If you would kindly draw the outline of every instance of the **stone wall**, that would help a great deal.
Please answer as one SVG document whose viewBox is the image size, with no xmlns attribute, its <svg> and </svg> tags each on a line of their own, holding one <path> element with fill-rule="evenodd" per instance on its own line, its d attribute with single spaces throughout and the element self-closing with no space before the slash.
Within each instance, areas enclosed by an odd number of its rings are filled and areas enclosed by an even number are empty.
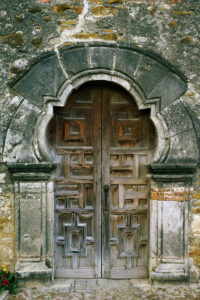
<svg viewBox="0 0 200 300">
<path fill-rule="evenodd" d="M 30 154 L 29 147 L 24 155 L 19 148 L 25 137 L 24 133 L 27 122 L 22 113 L 28 109 L 28 99 L 23 104 L 23 110 L 21 107 L 22 97 L 9 87 L 9 84 L 33 66 L 37 60 L 50 52 L 57 53 L 60 45 L 69 45 L 81 42 L 99 41 L 114 43 L 122 42 L 139 49 L 147 50 L 162 57 L 184 74 L 187 80 L 187 91 L 180 99 L 191 118 L 190 122 L 196 130 L 194 134 L 199 142 L 200 128 L 199 120 L 200 114 L 200 92 L 199 69 L 200 54 L 199 50 L 200 42 L 199 20 L 200 6 L 199 1 L 189 0 L 156 0 L 152 1 L 146 0 L 27 0 L 23 1 L 17 0 L 8 5 L 8 0 L 1 0 L 0 7 L 0 85 L 0 157 L 2 164 L 0 170 L 0 264 L 8 264 L 13 268 L 15 263 L 14 226 L 14 189 L 4 159 L 5 148 L 8 158 L 10 153 L 17 153 L 18 157 Z M 198 279 L 197 269 L 200 269 L 200 251 L 199 247 L 200 225 L 200 199 L 199 172 L 194 180 L 191 188 L 182 186 L 161 188 L 152 191 L 152 198 L 157 201 L 175 199 L 181 202 L 184 193 L 184 201 L 188 201 L 189 217 L 189 249 L 190 263 L 194 266 L 192 276 L 194 281 Z M 179 132 L 191 135 L 190 128 L 184 125 L 185 119 L 180 111 L 180 104 L 170 110 L 179 113 Z M 5 144 L 5 140 L 9 138 L 10 131 L 7 130 L 16 118 L 21 124 L 15 122 L 13 126 L 9 144 Z M 173 124 L 169 124 L 170 128 L 170 134 L 174 136 L 174 144 L 178 143 L 174 131 Z M 37 108 L 33 107 L 31 114 L 34 123 L 38 112 Z M 180 152 L 184 154 L 185 149 L 177 146 L 174 153 Z M 34 129 L 30 125 L 26 137 L 32 134 Z M 165 116 L 170 114 L 168 107 L 165 111 Z M 184 148 L 190 148 L 189 144 Z"/>
<path fill-rule="evenodd" d="M 2 164 L 0 167 L 0 265 L 7 265 L 12 271 L 15 264 L 15 244 L 14 223 L 14 206 L 13 208 L 14 201 L 14 197 L 12 184 L 6 166 Z"/>
</svg>

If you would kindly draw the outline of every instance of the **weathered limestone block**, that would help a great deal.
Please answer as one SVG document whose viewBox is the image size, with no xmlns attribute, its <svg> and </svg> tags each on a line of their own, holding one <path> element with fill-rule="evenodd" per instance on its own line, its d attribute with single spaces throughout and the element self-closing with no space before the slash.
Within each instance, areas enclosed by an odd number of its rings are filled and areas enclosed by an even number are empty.
<svg viewBox="0 0 200 300">
<path fill-rule="evenodd" d="M 181 133 L 178 135 L 171 136 L 170 141 L 171 141 L 171 145 L 169 153 L 167 159 L 167 163 L 194 163 L 198 161 L 199 155 L 199 151 L 197 142 L 196 135 L 193 129 L 192 129 L 185 132 Z M 189 143 L 188 140 L 188 136 L 189 138 Z"/>
<path fill-rule="evenodd" d="M 23 102 L 16 112 L 16 113 L 10 124 L 6 137 L 4 151 L 3 156 L 4 154 L 4 161 L 11 162 L 33 162 L 37 161 L 33 152 L 32 146 L 34 134 L 34 128 L 38 118 L 40 111 L 37 106 L 33 105 L 29 101 L 25 100 Z"/>
<path fill-rule="evenodd" d="M 132 52 L 131 50 L 125 49 L 117 49 L 117 51 L 115 67 L 116 70 L 124 73 L 125 74 L 129 74 L 133 76 L 136 70 L 140 60 L 142 59 L 142 54 L 140 54 L 136 52 Z"/>
<path fill-rule="evenodd" d="M 21 94 L 24 97 L 32 101 L 35 105 L 39 107 L 43 106 L 43 95 L 50 96 L 56 96 L 59 88 L 61 87 L 65 80 L 65 76 L 59 64 L 58 57 L 54 54 L 44 58 L 40 60 L 40 62 L 35 64 L 27 74 L 15 83 L 15 90 Z"/>
<path fill-rule="evenodd" d="M 94 68 L 99 68 L 112 69 L 113 67 L 115 55 L 116 50 L 115 48 L 107 47 L 103 47 L 103 46 L 99 48 L 97 47 L 90 47 L 89 50 L 89 58 L 91 63 L 91 67 Z"/>
<path fill-rule="evenodd" d="M 184 163 L 192 163 L 198 161 L 199 154 L 198 141 L 196 136 L 196 132 L 194 130 L 193 121 L 188 113 L 186 108 L 181 100 L 177 100 L 171 104 L 166 107 L 161 113 L 165 118 L 168 125 L 169 136 L 171 143 L 170 148 L 166 162 L 169 163 L 175 163 L 178 161 Z M 188 135 L 191 141 L 188 143 Z"/>
<path fill-rule="evenodd" d="M 0 265 L 6 265 L 11 270 L 13 270 L 15 262 L 14 243 L 15 245 L 14 222 L 13 208 L 14 202 L 14 196 L 12 192 L 12 187 L 9 176 L 8 171 L 5 164 L 0 164 Z"/>
<path fill-rule="evenodd" d="M 189 262 L 189 282 L 193 283 L 197 283 L 200 277 L 200 273 L 196 266 L 194 264 L 193 258 L 192 260 L 190 257 Z"/>
<path fill-rule="evenodd" d="M 41 253 L 43 249 L 42 232 L 45 228 L 42 228 L 42 215 L 44 214 L 45 206 L 44 208 L 45 203 L 43 198 L 45 186 L 40 183 L 34 182 L 28 183 L 22 182 L 19 184 L 17 183 L 15 187 L 16 194 L 19 194 L 18 204 L 20 211 L 20 221 L 19 219 L 20 227 L 20 234 L 19 238 L 20 242 L 20 254 L 24 257 L 40 257 L 40 253 Z"/>
<path fill-rule="evenodd" d="M 52 164 L 9 164 L 9 168 L 15 182 L 15 212 L 16 234 L 16 254 L 17 260 L 16 271 L 19 277 L 22 278 L 30 277 L 35 278 L 39 277 L 43 278 L 50 279 L 52 275 L 53 245 L 53 183 L 49 180 L 51 173 L 55 166 Z"/>
<path fill-rule="evenodd" d="M 156 85 L 154 90 L 151 92 L 150 97 L 153 98 L 158 96 L 156 95 L 161 95 L 161 109 L 162 109 L 167 106 L 175 100 L 173 99 L 176 99 L 183 95 L 186 89 L 186 84 L 178 78 L 175 76 L 171 76 L 173 75 L 169 73 L 164 76 L 163 77 L 161 81 Z"/>
<path fill-rule="evenodd" d="M 156 233 L 157 237 L 157 251 L 155 251 L 155 242 L 151 242 L 154 244 L 154 255 L 156 254 L 154 261 L 154 265 L 155 263 L 156 255 L 160 263 L 159 264 L 152 273 L 151 276 L 153 280 L 185 280 L 188 275 L 186 256 L 185 249 L 185 239 L 186 231 L 185 233 L 186 220 L 184 220 L 184 216 L 187 215 L 187 206 L 184 202 L 176 201 L 168 201 L 156 200 L 157 203 L 151 205 L 156 206 L 158 213 L 157 220 L 158 218 L 158 232 Z"/>
<path fill-rule="evenodd" d="M 65 48 L 61 48 L 61 50 L 60 51 L 65 70 L 69 76 L 72 74 L 76 74 L 89 68 L 88 56 L 88 52 L 87 48 L 83 48 L 85 47 L 81 48 L 76 49 L 76 48 L 69 49 L 67 52 Z"/>
<path fill-rule="evenodd" d="M 162 80 L 165 80 L 165 77 L 168 73 L 169 78 L 173 74 L 169 73 L 169 75 L 166 67 L 162 65 L 148 57 L 142 56 L 140 60 L 134 75 L 135 75 L 136 80 L 140 85 L 140 86 L 144 87 L 144 91 L 147 98 L 153 98 L 157 96 L 155 95 L 161 94 L 162 96 L 162 103 L 165 99 L 164 98 L 163 91 L 159 90 L 160 91 L 157 90 L 160 85 L 161 83 L 162 85 Z M 154 90 L 156 89 L 157 91 Z"/>
<path fill-rule="evenodd" d="M 195 169 L 195 165 L 181 166 L 167 165 L 157 165 L 152 164 L 150 167 L 153 179 L 152 183 L 150 199 L 151 204 L 150 223 L 150 239 L 151 243 L 150 248 L 150 264 L 152 269 L 151 276 L 152 280 L 159 281 L 184 280 L 188 280 L 189 276 L 189 270 L 188 266 L 189 262 L 188 253 L 188 215 L 190 188 L 192 176 Z"/>
<path fill-rule="evenodd" d="M 179 72 L 175 70 L 165 61 L 150 52 L 144 51 L 121 44 L 117 47 L 109 44 L 99 43 L 69 45 L 60 47 L 59 50 L 63 66 L 69 77 L 86 70 L 99 69 L 103 68 L 119 72 L 131 78 L 140 86 L 143 92 L 148 99 L 155 98 L 159 98 L 161 102 L 160 109 L 168 105 L 183 94 L 186 89 L 186 84 L 184 76 Z M 37 105 L 42 105 L 42 100 L 41 95 L 52 96 L 56 96 L 61 86 L 64 81 L 64 77 L 62 69 L 56 56 L 52 55 L 38 62 L 31 70 L 15 83 L 12 84 L 15 90 L 16 90 L 25 97 L 32 100 Z"/>
<path fill-rule="evenodd" d="M 163 109 L 161 113 L 167 120 L 167 122 L 170 136 L 171 135 L 178 135 L 178 134 L 189 130 L 193 128 L 192 119 L 191 121 L 190 115 L 188 115 L 187 111 L 182 101 L 180 100 L 176 100 L 176 101 L 170 104 L 164 109 Z"/>
</svg>

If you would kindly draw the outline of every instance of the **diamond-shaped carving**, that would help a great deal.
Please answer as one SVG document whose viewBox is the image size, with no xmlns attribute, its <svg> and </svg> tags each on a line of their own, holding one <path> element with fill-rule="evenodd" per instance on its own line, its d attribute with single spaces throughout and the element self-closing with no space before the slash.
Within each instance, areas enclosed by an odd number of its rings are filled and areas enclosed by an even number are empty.
<svg viewBox="0 0 200 300">
<path fill-rule="evenodd" d="M 135 141 L 135 142 L 139 140 L 139 124 L 138 120 L 120 120 L 118 124 L 118 135 L 119 141 L 124 142 L 131 141 Z"/>
<path fill-rule="evenodd" d="M 68 119 L 70 120 L 65 120 L 64 127 L 64 141 L 84 141 L 85 139 L 85 123 L 83 119 Z"/>
<path fill-rule="evenodd" d="M 119 251 L 119 256 L 122 257 L 137 257 L 139 256 L 138 251 L 138 230 L 140 226 L 141 225 L 137 224 L 130 227 L 119 227 L 119 242 L 120 246 Z"/>
</svg>

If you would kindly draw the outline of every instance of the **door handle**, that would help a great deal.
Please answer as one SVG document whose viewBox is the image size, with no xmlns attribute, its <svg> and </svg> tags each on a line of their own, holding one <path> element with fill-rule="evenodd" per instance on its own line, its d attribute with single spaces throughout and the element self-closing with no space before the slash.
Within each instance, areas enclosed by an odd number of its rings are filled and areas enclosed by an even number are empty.
<svg viewBox="0 0 200 300">
<path fill-rule="evenodd" d="M 105 202 L 104 211 L 107 212 L 108 210 L 108 205 L 109 191 L 109 185 L 104 185 L 104 190 Z"/>
</svg>

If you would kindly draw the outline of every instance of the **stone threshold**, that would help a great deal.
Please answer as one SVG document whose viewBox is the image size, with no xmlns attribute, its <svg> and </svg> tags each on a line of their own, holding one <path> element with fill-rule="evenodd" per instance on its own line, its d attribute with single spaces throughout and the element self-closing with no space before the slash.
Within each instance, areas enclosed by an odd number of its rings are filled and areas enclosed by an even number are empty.
<svg viewBox="0 0 200 300">
<path fill-rule="evenodd" d="M 52 282 L 53 283 L 47 282 L 39 283 L 39 286 L 45 289 L 58 290 L 66 292 L 75 293 L 73 292 L 94 291 L 100 290 L 119 289 L 119 290 L 126 289 L 136 287 L 141 288 L 146 287 L 150 287 L 152 286 L 149 281 L 148 279 L 57 279 Z M 35 281 L 22 281 L 20 286 L 23 288 L 37 288 L 38 286 L 38 281 L 33 280 Z"/>
<path fill-rule="evenodd" d="M 149 279 L 57 279 L 50 283 L 40 283 L 39 286 L 45 289 L 58 290 L 72 293 L 88 291 L 108 290 L 113 289 L 121 290 L 125 289 L 142 288 L 162 287 L 164 288 L 171 287 L 186 287 L 190 289 L 200 288 L 200 284 L 191 284 L 184 282 L 177 281 L 173 282 L 157 282 L 151 283 Z M 33 288 L 38 287 L 38 281 L 28 281 L 23 283 L 23 288 Z"/>
<path fill-rule="evenodd" d="M 48 299 L 73 300 L 125 300 L 129 299 L 140 300 L 149 299 L 147 300 L 156 299 L 160 299 L 164 300 L 175 299 L 187 300 L 192 299 L 200 299 L 200 284 L 177 283 L 173 283 L 151 284 L 149 280 L 128 279 L 64 279 L 66 280 L 59 279 L 51 283 L 33 282 L 35 281 L 26 282 L 25 286 L 19 288 L 19 293 L 15 296 L 10 295 L 9 300 L 13 300 Z"/>
<path fill-rule="evenodd" d="M 149 280 L 147 279 L 58 279 L 53 282 L 52 287 L 53 288 L 57 289 L 58 288 L 69 288 L 71 292 L 77 292 L 81 290 L 92 290 L 105 289 L 109 289 L 118 288 L 116 289 L 130 288 L 134 286 L 141 287 L 146 286 L 150 286 Z"/>
</svg>

